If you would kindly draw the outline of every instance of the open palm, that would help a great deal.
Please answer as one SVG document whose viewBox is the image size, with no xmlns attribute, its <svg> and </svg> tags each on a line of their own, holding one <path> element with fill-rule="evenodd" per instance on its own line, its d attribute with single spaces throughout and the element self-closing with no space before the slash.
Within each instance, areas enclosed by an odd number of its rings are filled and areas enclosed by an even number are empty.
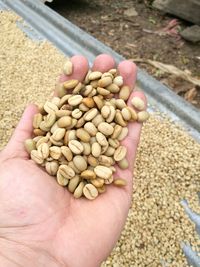
<svg viewBox="0 0 200 267">
<path fill-rule="evenodd" d="M 30 138 L 32 131 L 32 117 L 38 111 L 34 105 L 30 105 L 25 111 L 10 141 L 0 155 L 0 249 L 6 247 L 4 255 L 7 261 L 13 264 L 4 266 L 49 266 L 70 266 L 74 267 L 85 266 L 99 266 L 102 261 L 107 257 L 118 239 L 125 222 L 128 212 L 130 206 L 132 190 L 132 168 L 140 133 L 141 127 L 140 123 L 130 123 L 129 128 L 129 134 L 123 143 L 128 149 L 128 159 L 130 168 L 127 170 L 117 170 L 116 175 L 127 180 L 128 185 L 124 188 L 119 188 L 109 185 L 106 192 L 93 201 L 85 199 L 74 199 L 73 195 L 64 188 L 57 184 L 54 178 L 46 173 L 43 169 L 37 166 L 33 161 L 29 159 L 23 144 L 25 139 Z M 118 67 L 119 73 L 124 77 L 124 84 L 134 87 L 136 76 L 136 66 L 132 63 L 128 61 L 122 61 Z M 81 80 L 83 79 L 88 70 L 88 64 L 86 59 L 81 56 L 75 56 L 71 59 L 74 65 L 74 71 L 71 77 L 61 77 L 62 80 L 74 78 Z M 99 70 L 103 72 L 115 67 L 114 59 L 107 55 L 100 55 L 95 60 L 93 66 L 93 70 Z M 134 91 L 131 96 L 136 95 L 140 97 L 145 101 L 144 95 L 140 92 Z M 9 248 L 14 248 L 16 257 L 10 256 Z M 19 254 L 23 251 L 23 257 Z"/>
</svg>

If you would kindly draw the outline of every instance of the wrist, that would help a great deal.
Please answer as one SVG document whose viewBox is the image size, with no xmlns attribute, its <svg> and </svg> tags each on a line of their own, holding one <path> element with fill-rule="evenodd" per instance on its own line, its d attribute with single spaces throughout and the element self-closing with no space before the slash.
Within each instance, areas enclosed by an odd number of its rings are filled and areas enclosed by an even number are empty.
<svg viewBox="0 0 200 267">
<path fill-rule="evenodd" d="M 60 263 L 46 251 L 37 247 L 22 244 L 22 243 L 11 240 L 0 238 L 0 266 L 13 267 L 28 267 L 26 266 L 33 267 L 41 267 L 45 266 L 52 267 L 64 267 L 66 266 Z"/>
</svg>

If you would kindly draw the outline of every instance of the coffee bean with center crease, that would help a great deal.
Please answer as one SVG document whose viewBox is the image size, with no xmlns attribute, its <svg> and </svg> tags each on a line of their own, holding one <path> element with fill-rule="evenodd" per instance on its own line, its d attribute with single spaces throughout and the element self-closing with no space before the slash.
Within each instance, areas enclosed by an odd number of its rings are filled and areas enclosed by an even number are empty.
<svg viewBox="0 0 200 267">
<path fill-rule="evenodd" d="M 83 146 L 79 141 L 75 140 L 70 140 L 68 144 L 69 147 L 74 154 L 80 154 L 82 153 L 84 148 L 83 147 Z"/>
<path fill-rule="evenodd" d="M 91 200 L 95 199 L 98 195 L 98 191 L 94 185 L 90 184 L 86 184 L 83 189 L 83 193 L 86 198 L 90 200 Z"/>
</svg>

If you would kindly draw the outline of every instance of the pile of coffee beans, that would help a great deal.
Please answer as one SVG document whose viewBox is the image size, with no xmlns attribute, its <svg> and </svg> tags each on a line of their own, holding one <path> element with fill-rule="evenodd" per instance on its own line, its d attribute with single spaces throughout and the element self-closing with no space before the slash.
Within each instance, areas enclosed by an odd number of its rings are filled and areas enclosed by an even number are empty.
<svg viewBox="0 0 200 267">
<path fill-rule="evenodd" d="M 88 199 L 93 200 L 100 194 L 106 191 L 106 186 L 110 184 L 117 186 L 126 186 L 126 180 L 115 176 L 116 168 L 116 164 L 121 170 L 130 167 L 126 158 L 127 148 L 120 143 L 128 134 L 128 123 L 136 121 L 143 122 L 147 120 L 149 115 L 145 108 L 145 104 L 143 100 L 138 97 L 131 98 L 132 108 L 126 104 L 130 96 L 131 90 L 128 85 L 123 85 L 123 77 L 118 74 L 116 69 L 112 69 L 104 73 L 89 70 L 83 83 L 75 79 L 72 79 L 59 84 L 56 89 L 57 96 L 46 102 L 43 106 L 39 107 L 39 113 L 35 114 L 33 121 L 33 128 L 34 138 L 26 140 L 25 145 L 26 149 L 34 161 L 45 168 L 48 174 L 55 176 L 59 184 L 66 187 L 77 198 L 84 196 Z M 73 71 L 73 66 L 72 62 L 68 60 L 65 65 L 63 70 L 66 75 L 70 75 Z"/>
</svg>

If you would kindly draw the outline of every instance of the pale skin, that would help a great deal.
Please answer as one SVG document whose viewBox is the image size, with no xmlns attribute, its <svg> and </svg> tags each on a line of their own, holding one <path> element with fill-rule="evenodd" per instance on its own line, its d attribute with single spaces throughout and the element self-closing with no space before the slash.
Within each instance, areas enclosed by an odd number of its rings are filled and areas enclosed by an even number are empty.
<svg viewBox="0 0 200 267">
<path fill-rule="evenodd" d="M 36 105 L 29 105 L 26 109 L 12 137 L 6 147 L 0 154 L 0 266 L 13 267 L 40 267 L 44 266 L 53 267 L 83 267 L 81 266 L 93 267 L 100 266 L 101 262 L 106 259 L 109 254 L 118 240 L 126 220 L 131 201 L 132 189 L 132 179 L 133 167 L 142 124 L 132 122 L 129 126 L 129 134 L 123 143 L 128 149 L 129 170 L 118 170 L 115 176 L 127 179 L 127 186 L 123 188 L 118 188 L 113 186 L 109 186 L 106 192 L 93 201 L 83 199 L 74 199 L 73 195 L 64 188 L 57 184 L 54 178 L 46 173 L 43 169 L 38 167 L 29 157 L 24 148 L 24 141 L 32 136 L 32 119 L 37 110 Z M 129 61 L 123 61 L 118 66 L 118 70 L 124 79 L 124 84 L 129 85 L 133 90 L 136 78 L 136 65 Z M 62 76 L 61 81 L 68 79 L 75 78 L 82 81 L 88 69 L 88 62 L 83 56 L 75 56 L 71 59 L 74 64 L 74 71 L 71 77 Z M 104 72 L 112 68 L 116 67 L 113 58 L 108 55 L 100 55 L 95 59 L 92 69 Z M 146 101 L 145 97 L 142 92 L 133 91 L 130 97 L 137 96 Z"/>
</svg>

